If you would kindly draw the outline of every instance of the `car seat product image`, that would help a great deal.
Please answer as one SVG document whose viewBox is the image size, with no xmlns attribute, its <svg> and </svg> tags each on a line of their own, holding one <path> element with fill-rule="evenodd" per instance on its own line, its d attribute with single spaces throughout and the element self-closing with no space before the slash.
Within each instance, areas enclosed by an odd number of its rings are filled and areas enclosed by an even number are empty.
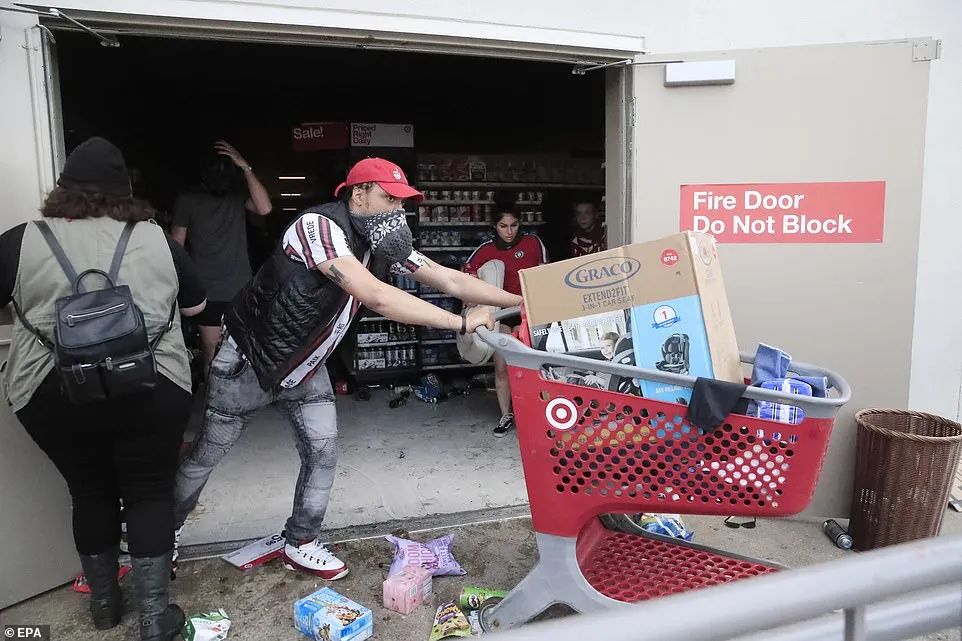
<svg viewBox="0 0 962 641">
<path fill-rule="evenodd" d="M 690 365 L 689 352 L 689 335 L 676 333 L 668 337 L 662 346 L 662 354 L 663 360 L 656 364 L 656 369 L 667 372 L 684 375 L 688 374 Z"/>
</svg>

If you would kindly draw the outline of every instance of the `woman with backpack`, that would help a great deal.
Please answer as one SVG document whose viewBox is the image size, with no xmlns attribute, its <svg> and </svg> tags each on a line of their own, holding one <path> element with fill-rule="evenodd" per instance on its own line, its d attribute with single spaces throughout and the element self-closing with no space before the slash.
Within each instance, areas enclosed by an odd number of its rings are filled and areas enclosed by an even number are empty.
<svg viewBox="0 0 962 641">
<path fill-rule="evenodd" d="M 9 356 L 2 375 L 6 397 L 21 424 L 66 480 L 72 499 L 74 540 L 91 593 L 90 609 L 94 625 L 101 630 L 115 627 L 121 621 L 122 598 L 117 579 L 120 535 L 120 499 L 123 504 L 143 641 L 170 641 L 184 625 L 184 613 L 168 599 L 173 541 L 173 481 L 181 443 L 191 408 L 191 383 L 188 357 L 180 328 L 180 317 L 201 313 L 206 303 L 204 290 L 189 258 L 153 221 L 150 205 L 132 197 L 127 169 L 120 151 L 103 138 L 91 138 L 71 152 L 57 185 L 42 204 L 42 220 L 18 225 L 0 235 L 0 307 L 12 302 L 15 312 Z"/>
</svg>

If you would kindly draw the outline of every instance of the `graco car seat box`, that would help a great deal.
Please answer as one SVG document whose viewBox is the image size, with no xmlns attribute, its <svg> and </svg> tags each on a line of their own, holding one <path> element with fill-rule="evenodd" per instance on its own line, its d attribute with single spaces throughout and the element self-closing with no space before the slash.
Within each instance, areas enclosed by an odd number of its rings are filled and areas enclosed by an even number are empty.
<svg viewBox="0 0 962 641">
<path fill-rule="evenodd" d="M 532 346 L 543 351 L 560 352 L 685 375 L 737 382 L 743 381 L 738 349 L 714 237 L 685 231 L 659 240 L 629 245 L 586 256 L 523 270 L 520 274 Z M 692 390 L 653 381 L 633 381 L 645 397 L 687 405 Z M 570 382 L 622 391 L 640 391 L 618 377 L 565 369 L 562 377 Z"/>
</svg>

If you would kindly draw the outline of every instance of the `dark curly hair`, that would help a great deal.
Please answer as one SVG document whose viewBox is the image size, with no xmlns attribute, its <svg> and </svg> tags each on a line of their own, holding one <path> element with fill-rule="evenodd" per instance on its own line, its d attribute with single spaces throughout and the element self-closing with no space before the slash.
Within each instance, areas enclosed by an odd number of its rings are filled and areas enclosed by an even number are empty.
<svg viewBox="0 0 962 641">
<path fill-rule="evenodd" d="M 349 205 L 353 195 L 354 188 L 357 187 L 364 191 L 370 191 L 376 183 L 374 182 L 366 182 L 345 186 L 338 197 L 340 201 L 346 205 Z"/>
<path fill-rule="evenodd" d="M 41 209 L 42 216 L 48 218 L 66 218 L 77 219 L 107 217 L 123 222 L 138 222 L 153 218 L 157 213 L 150 204 L 143 200 L 129 196 L 119 196 L 64 188 L 57 186 L 49 193 Z"/>
<path fill-rule="evenodd" d="M 511 215 L 520 221 L 521 217 L 514 200 L 513 194 L 501 192 L 496 194 L 493 206 L 489 215 L 489 221 L 492 225 L 496 226 L 505 215 Z"/>
</svg>

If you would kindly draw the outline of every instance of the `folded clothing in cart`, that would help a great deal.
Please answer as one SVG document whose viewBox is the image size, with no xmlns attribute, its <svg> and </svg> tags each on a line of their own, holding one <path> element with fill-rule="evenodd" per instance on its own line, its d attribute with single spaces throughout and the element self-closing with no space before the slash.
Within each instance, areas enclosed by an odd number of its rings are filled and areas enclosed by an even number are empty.
<svg viewBox="0 0 962 641">
<path fill-rule="evenodd" d="M 757 348 L 751 381 L 753 386 L 791 394 L 824 398 L 827 394 L 828 380 L 823 376 L 789 376 L 792 357 L 781 349 L 762 343 Z M 801 408 L 789 404 L 766 401 L 756 401 L 749 404 L 748 415 L 793 425 L 801 423 L 805 416 Z"/>
</svg>

